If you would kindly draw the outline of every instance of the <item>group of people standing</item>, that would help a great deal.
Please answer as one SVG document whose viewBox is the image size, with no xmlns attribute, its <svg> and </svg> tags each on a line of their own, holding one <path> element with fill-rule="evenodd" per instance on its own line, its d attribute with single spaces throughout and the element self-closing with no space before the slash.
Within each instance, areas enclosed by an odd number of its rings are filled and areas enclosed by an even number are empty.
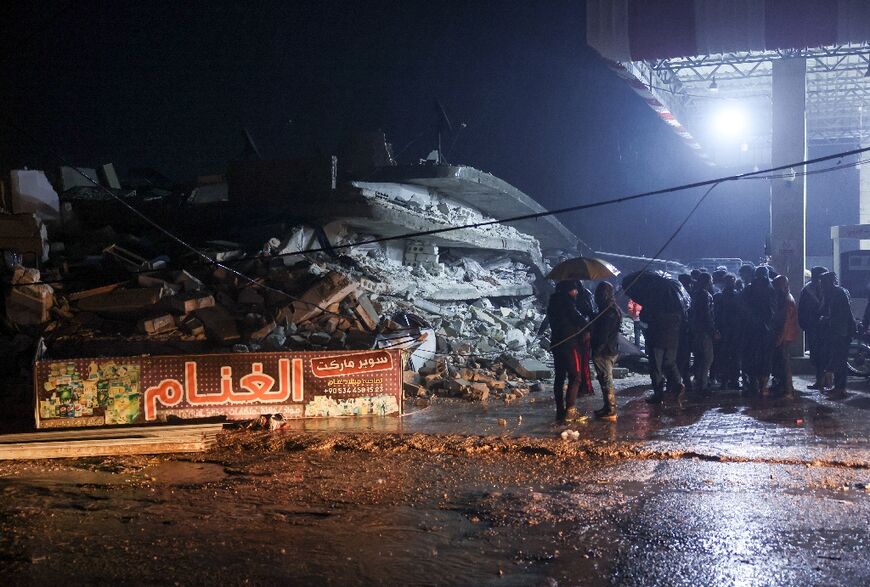
<svg viewBox="0 0 870 587">
<path fill-rule="evenodd" d="M 737 276 L 722 269 L 712 274 L 700 270 L 677 277 L 690 296 L 691 302 L 686 312 L 645 316 L 641 313 L 640 319 L 647 323 L 646 338 L 654 393 L 646 401 L 661 404 L 667 391 L 678 395 L 688 390 L 708 394 L 717 381 L 723 389 L 738 389 L 748 394 L 794 396 L 791 363 L 792 345 L 799 339 L 801 327 L 806 332 L 817 373 L 817 382 L 811 388 L 837 393 L 845 393 L 848 347 L 855 330 L 847 291 L 838 285 L 836 274 L 823 267 L 814 267 L 811 272 L 811 280 L 801 292 L 799 305 L 794 301 L 786 275 L 778 275 L 768 266 L 743 265 Z"/>
<path fill-rule="evenodd" d="M 600 282 L 596 288 L 594 295 L 578 281 L 560 281 L 549 301 L 546 320 L 541 329 L 549 325 L 551 329 L 551 340 L 550 349 L 553 355 L 555 371 L 554 394 L 556 405 L 556 417 L 558 421 L 575 421 L 582 418 L 576 407 L 578 394 L 593 395 L 593 391 L 589 366 L 590 357 L 595 366 L 597 378 L 601 388 L 605 406 L 595 412 L 596 417 L 616 421 L 616 402 L 612 371 L 618 357 L 618 338 L 622 321 L 622 315 L 616 302 L 614 287 L 606 281 Z"/>
<path fill-rule="evenodd" d="M 812 267 L 810 282 L 802 289 L 798 304 L 790 292 L 788 279 L 765 265 L 742 265 L 737 276 L 721 268 L 713 273 L 697 271 L 678 276 L 691 301 L 683 311 L 653 311 L 630 300 L 627 309 L 635 324 L 635 344 L 643 330 L 653 392 L 646 400 L 654 405 L 664 401 L 666 392 L 678 396 L 687 391 L 708 394 L 717 382 L 723 389 L 739 389 L 748 394 L 794 396 L 791 365 L 791 348 L 803 329 L 807 337 L 811 359 L 816 369 L 816 383 L 809 388 L 840 394 L 845 393 L 848 350 L 855 328 L 847 290 L 839 286 L 836 274 L 823 267 Z M 616 302 L 614 288 L 609 282 L 599 282 L 594 295 L 578 281 L 561 281 L 549 301 L 547 319 L 552 331 L 551 349 L 555 365 L 556 419 L 570 421 L 580 418 L 575 404 L 579 394 L 593 394 L 589 364 L 591 357 L 602 392 L 604 406 L 594 414 L 608 420 L 616 420 L 616 406 L 612 370 L 619 354 L 618 341 L 623 316 Z"/>
</svg>

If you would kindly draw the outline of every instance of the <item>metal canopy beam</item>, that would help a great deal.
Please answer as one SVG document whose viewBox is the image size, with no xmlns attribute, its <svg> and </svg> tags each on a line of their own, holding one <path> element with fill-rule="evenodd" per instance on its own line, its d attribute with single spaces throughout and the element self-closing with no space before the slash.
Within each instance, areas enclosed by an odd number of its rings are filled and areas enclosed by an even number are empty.
<svg viewBox="0 0 870 587">
<path fill-rule="evenodd" d="M 864 115 L 870 105 L 870 43 L 855 43 L 835 46 L 782 51 L 739 52 L 693 57 L 631 62 L 619 64 L 642 82 L 649 90 L 717 160 L 715 138 L 705 134 L 717 112 L 730 107 L 741 107 L 752 113 L 752 128 L 739 146 L 738 162 L 760 164 L 770 161 L 772 62 L 795 57 L 805 58 L 807 66 L 806 85 L 807 137 L 810 145 L 853 144 L 866 138 L 869 124 Z"/>
</svg>

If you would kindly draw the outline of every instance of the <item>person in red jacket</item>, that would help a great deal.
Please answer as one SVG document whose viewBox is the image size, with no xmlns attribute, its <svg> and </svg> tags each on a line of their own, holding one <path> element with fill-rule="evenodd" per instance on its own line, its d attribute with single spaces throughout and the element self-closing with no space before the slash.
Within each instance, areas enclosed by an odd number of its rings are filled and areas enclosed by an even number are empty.
<svg viewBox="0 0 870 587">
<path fill-rule="evenodd" d="M 642 331 L 642 323 L 640 319 L 640 314 L 643 306 L 632 299 L 629 299 L 627 306 L 628 315 L 630 316 L 633 322 L 634 331 L 633 331 L 635 347 L 636 346 L 640 348 L 640 338 Z"/>
<path fill-rule="evenodd" d="M 789 283 L 786 276 L 780 275 L 773 280 L 773 286 L 776 291 L 776 310 L 773 323 L 775 342 L 772 369 L 774 380 L 773 389 L 787 397 L 794 397 L 795 390 L 793 384 L 790 352 L 792 344 L 797 339 L 799 332 L 796 303 L 789 291 Z"/>
</svg>

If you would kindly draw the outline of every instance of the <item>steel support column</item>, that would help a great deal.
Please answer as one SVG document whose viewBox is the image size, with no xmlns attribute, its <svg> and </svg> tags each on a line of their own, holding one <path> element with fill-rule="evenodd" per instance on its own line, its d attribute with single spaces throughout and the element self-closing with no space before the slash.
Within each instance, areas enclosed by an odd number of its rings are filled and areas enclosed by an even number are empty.
<svg viewBox="0 0 870 587">
<path fill-rule="evenodd" d="M 778 60 L 772 63 L 772 162 L 774 166 L 805 160 L 807 155 L 806 104 L 806 60 L 803 56 Z M 772 179 L 770 204 L 772 263 L 777 270 L 788 277 L 791 291 L 796 296 L 804 284 L 806 216 L 806 177 L 800 173 L 806 170 L 802 167 L 794 169 L 798 176 L 791 179 Z M 800 340 L 800 348 L 795 348 L 795 353 L 803 354 L 803 344 Z"/>
<path fill-rule="evenodd" d="M 870 166 L 866 165 L 862 165 L 858 167 L 859 179 L 859 224 L 870 224 Z M 866 250 L 870 249 L 870 240 L 859 240 L 860 250 Z M 860 146 L 863 148 L 870 146 L 867 140 L 863 140 Z"/>
</svg>

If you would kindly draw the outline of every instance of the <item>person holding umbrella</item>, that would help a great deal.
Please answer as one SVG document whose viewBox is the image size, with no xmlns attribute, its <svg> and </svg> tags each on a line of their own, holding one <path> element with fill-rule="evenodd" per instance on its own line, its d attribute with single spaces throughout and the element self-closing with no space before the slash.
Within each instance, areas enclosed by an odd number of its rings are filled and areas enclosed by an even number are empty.
<svg viewBox="0 0 870 587">
<path fill-rule="evenodd" d="M 593 296 L 582 284 L 581 280 L 600 280 L 618 276 L 620 271 L 609 263 L 598 258 L 576 257 L 561 262 L 551 270 L 547 277 L 557 282 L 556 293 L 551 297 L 546 320 L 539 330 L 540 333 L 548 322 L 552 331 L 552 343 L 551 350 L 557 363 L 554 390 L 557 403 L 557 417 L 564 416 L 567 420 L 576 417 L 576 395 L 582 385 L 585 393 L 593 394 L 589 366 L 591 347 L 591 333 L 586 326 L 596 314 Z M 560 411 L 565 377 L 569 380 L 567 396 L 564 401 L 564 412 Z M 571 312 L 564 307 L 565 295 L 571 300 Z M 572 380 L 572 372 L 575 368 L 577 373 Z M 567 338 L 571 340 L 562 343 Z"/>
<path fill-rule="evenodd" d="M 589 323 L 577 309 L 575 300 L 578 295 L 578 290 L 575 280 L 562 280 L 557 283 L 555 293 L 550 296 L 547 311 L 547 317 L 551 330 L 552 339 L 550 349 L 553 355 L 555 372 L 553 391 L 556 405 L 556 421 L 570 421 L 579 419 L 579 414 L 575 406 L 580 384 L 581 357 L 580 340 L 584 333 L 584 327 Z M 567 377 L 567 393 L 564 387 Z"/>
</svg>

